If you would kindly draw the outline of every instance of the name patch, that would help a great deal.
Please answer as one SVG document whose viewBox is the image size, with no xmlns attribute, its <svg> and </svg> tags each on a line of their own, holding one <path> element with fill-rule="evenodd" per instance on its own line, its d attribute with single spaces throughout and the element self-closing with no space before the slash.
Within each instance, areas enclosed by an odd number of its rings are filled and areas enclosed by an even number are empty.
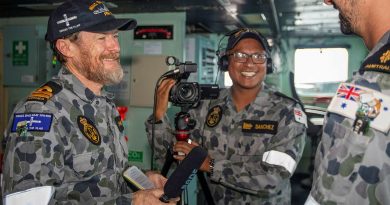
<svg viewBox="0 0 390 205">
<path fill-rule="evenodd" d="M 83 135 L 92 143 L 96 145 L 100 145 L 101 143 L 101 137 L 96 127 L 94 126 L 93 122 L 84 116 L 78 116 L 77 120 L 79 128 Z"/>
<path fill-rule="evenodd" d="M 260 133 L 271 134 L 275 134 L 277 133 L 278 123 L 277 121 L 273 121 L 263 120 L 259 121 L 255 120 L 244 120 L 242 126 L 242 132 L 247 133 Z"/>
<path fill-rule="evenodd" d="M 17 132 L 17 130 L 22 128 L 23 129 L 27 131 L 32 131 L 49 132 L 51 127 L 52 119 L 53 115 L 52 114 L 44 113 L 15 113 L 14 116 L 12 125 L 11 130 L 11 132 Z"/>
</svg>

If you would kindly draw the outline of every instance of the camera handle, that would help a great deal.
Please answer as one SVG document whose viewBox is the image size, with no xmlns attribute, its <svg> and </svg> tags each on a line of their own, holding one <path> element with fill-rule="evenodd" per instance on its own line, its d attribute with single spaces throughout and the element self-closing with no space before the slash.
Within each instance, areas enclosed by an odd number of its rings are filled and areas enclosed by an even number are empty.
<svg viewBox="0 0 390 205">
<path fill-rule="evenodd" d="M 179 141 L 188 141 L 190 135 L 190 131 L 194 128 L 196 124 L 195 120 L 191 118 L 191 116 L 188 112 L 189 108 L 183 107 L 182 107 L 180 112 L 176 114 L 175 119 L 175 136 L 178 142 Z M 211 192 L 206 179 L 203 172 L 198 171 L 197 174 L 198 179 L 206 199 L 208 205 L 215 205 Z M 161 171 L 161 174 L 166 177 L 171 165 L 175 161 L 173 157 L 174 153 L 172 147 L 168 147 L 166 155 L 166 160 Z M 181 204 L 182 199 L 180 199 L 180 201 L 176 204 Z"/>
</svg>

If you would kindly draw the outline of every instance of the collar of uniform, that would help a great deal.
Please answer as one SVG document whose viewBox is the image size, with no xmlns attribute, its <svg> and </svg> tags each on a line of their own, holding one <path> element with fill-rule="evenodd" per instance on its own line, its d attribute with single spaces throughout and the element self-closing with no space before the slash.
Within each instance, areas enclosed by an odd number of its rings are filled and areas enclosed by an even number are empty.
<svg viewBox="0 0 390 205">
<path fill-rule="evenodd" d="M 382 48 L 385 44 L 390 43 L 390 30 L 388 30 L 381 38 L 377 44 L 375 46 L 369 53 L 365 59 L 365 60 L 367 59 Z"/>
<path fill-rule="evenodd" d="M 64 81 L 64 87 L 69 90 L 71 91 L 81 99 L 84 101 L 92 103 L 94 101 L 103 98 L 109 99 L 110 101 L 110 95 L 105 91 L 103 89 L 100 96 L 95 95 L 92 91 L 83 84 L 82 84 L 80 80 L 64 67 L 62 67 L 59 72 L 58 77 L 60 79 Z"/>
<path fill-rule="evenodd" d="M 268 104 L 273 103 L 270 100 L 270 91 L 268 87 L 263 82 L 261 90 L 257 93 L 256 99 L 249 105 L 252 106 L 252 105 L 257 107 L 259 106 L 263 107 L 267 105 Z"/>
<path fill-rule="evenodd" d="M 266 88 L 265 84 L 263 83 L 262 82 L 262 86 L 259 92 L 258 92 L 256 97 L 254 101 L 245 107 L 246 110 L 251 107 L 249 106 L 255 105 L 259 105 L 263 106 L 264 104 L 264 102 L 268 102 L 269 100 L 269 92 Z M 226 106 L 227 106 L 233 110 L 233 108 L 235 109 L 231 92 L 231 89 L 229 89 L 229 91 L 225 99 Z"/>
</svg>

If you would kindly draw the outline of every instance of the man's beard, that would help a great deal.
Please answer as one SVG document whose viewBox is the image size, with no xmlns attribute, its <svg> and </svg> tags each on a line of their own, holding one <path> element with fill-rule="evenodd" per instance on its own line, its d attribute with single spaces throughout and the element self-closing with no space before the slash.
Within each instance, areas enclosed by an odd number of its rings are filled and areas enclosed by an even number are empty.
<svg viewBox="0 0 390 205">
<path fill-rule="evenodd" d="M 346 18 L 340 13 L 339 15 L 340 23 L 340 29 L 343 34 L 349 35 L 354 34 L 352 27 L 351 21 Z"/>
<path fill-rule="evenodd" d="M 111 70 L 104 69 L 104 67 L 103 63 L 100 63 L 106 58 L 111 59 L 115 59 L 119 61 L 119 54 L 115 54 L 115 53 L 104 55 L 99 57 L 99 59 L 98 63 L 93 63 L 92 61 L 94 60 L 87 51 L 82 51 L 81 54 L 80 59 L 77 66 L 78 67 L 78 71 L 87 79 L 100 84 L 105 85 L 112 85 L 120 83 L 123 77 L 123 70 L 121 66 L 118 61 L 118 67 L 114 69 L 109 69 Z"/>
</svg>

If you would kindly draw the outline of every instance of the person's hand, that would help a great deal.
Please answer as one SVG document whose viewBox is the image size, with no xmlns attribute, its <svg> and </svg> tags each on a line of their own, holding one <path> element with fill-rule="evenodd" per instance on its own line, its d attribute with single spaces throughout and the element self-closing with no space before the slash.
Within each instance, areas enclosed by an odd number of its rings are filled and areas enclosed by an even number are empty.
<svg viewBox="0 0 390 205">
<path fill-rule="evenodd" d="M 185 154 L 183 155 L 177 155 L 179 154 L 174 155 L 174 158 L 177 160 L 182 161 L 194 147 L 196 147 L 200 145 L 193 141 L 192 140 L 191 143 L 189 143 L 185 141 L 179 141 L 175 143 L 173 147 L 173 151 L 175 152 Z"/>
<path fill-rule="evenodd" d="M 156 121 L 162 120 L 163 117 L 166 112 L 168 107 L 168 103 L 169 93 L 172 87 L 175 85 L 176 81 L 173 79 L 168 78 L 168 79 L 163 80 L 159 86 L 157 92 L 157 97 L 156 108 L 155 117 Z"/>
<path fill-rule="evenodd" d="M 149 171 L 145 173 L 146 175 L 152 183 L 153 183 L 156 188 L 163 188 L 165 184 L 167 181 L 167 179 L 159 173 L 154 171 Z"/>
<path fill-rule="evenodd" d="M 179 141 L 174 145 L 173 150 L 176 152 L 180 152 L 185 154 L 183 155 L 174 155 L 173 157 L 177 160 L 181 161 L 184 160 L 186 156 L 194 147 L 199 146 L 199 144 L 193 141 L 190 143 L 183 141 Z M 208 155 L 204 161 L 199 169 L 200 170 L 206 172 L 210 172 L 210 161 L 211 157 Z"/>
<path fill-rule="evenodd" d="M 173 200 L 168 203 L 161 202 L 159 199 L 163 194 L 164 193 L 162 189 L 150 189 L 148 190 L 140 190 L 134 193 L 133 194 L 132 204 L 135 205 L 176 205 L 176 202 L 179 200 L 177 199 Z"/>
</svg>

